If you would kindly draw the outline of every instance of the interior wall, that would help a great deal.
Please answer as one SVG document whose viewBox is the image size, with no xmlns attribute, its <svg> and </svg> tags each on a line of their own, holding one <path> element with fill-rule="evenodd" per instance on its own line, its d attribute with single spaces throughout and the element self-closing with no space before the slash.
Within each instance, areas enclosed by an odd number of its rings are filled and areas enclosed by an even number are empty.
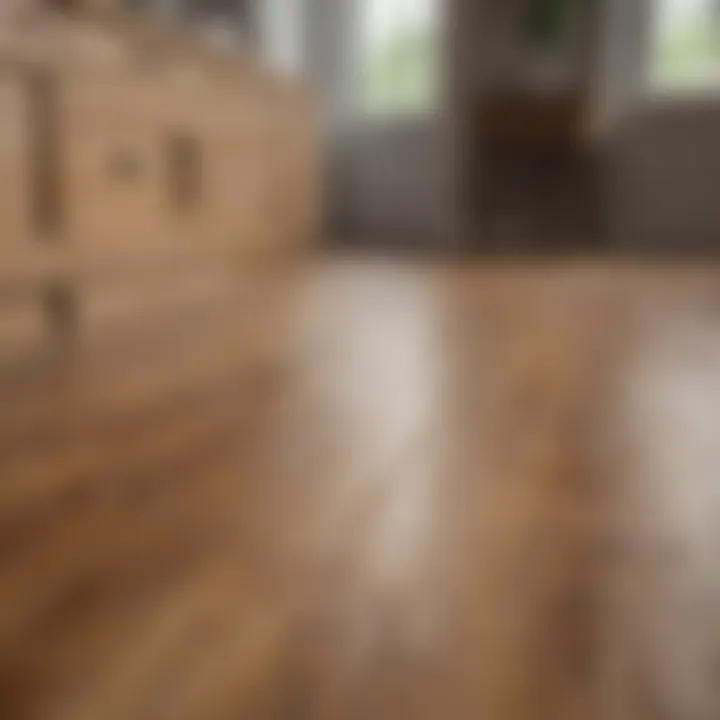
<svg viewBox="0 0 720 720">
<path fill-rule="evenodd" d="M 352 111 L 353 98 L 346 96 L 346 121 L 334 143 L 331 183 L 339 230 L 351 234 L 416 234 L 418 238 L 436 237 L 440 246 L 462 245 L 464 234 L 474 233 L 472 204 L 482 178 L 482 169 L 477 167 L 478 155 L 473 150 L 474 105 L 480 93 L 490 84 L 528 77 L 539 65 L 537 58 L 528 53 L 517 30 L 520 3 L 516 0 L 499 3 L 494 0 L 440 0 L 445 15 L 438 35 L 442 48 L 444 85 L 442 101 L 434 114 L 426 117 L 362 118 Z M 554 68 L 543 66 L 541 70 L 566 82 L 589 84 L 590 53 L 597 28 L 587 24 L 588 34 L 580 33 Z M 353 86 L 352 63 L 345 81 L 345 88 Z M 593 2 L 583 5 L 585 12 Z M 341 45 L 339 53 L 348 52 Z"/>
<path fill-rule="evenodd" d="M 330 107 L 328 182 L 333 232 L 354 235 L 415 235 L 419 238 L 434 234 L 442 244 L 454 241 L 447 235 L 453 219 L 460 232 L 475 232 L 463 197 L 465 178 L 471 170 L 476 182 L 482 177 L 467 151 L 473 130 L 472 107 L 476 95 L 496 75 L 499 67 L 511 65 L 507 29 L 496 34 L 497 4 L 494 0 L 448 0 L 445 33 L 447 66 L 447 103 L 435 117 L 380 121 L 358 118 L 352 107 L 353 12 L 357 12 L 356 0 L 305 0 L 311 10 L 308 26 L 309 66 Z M 582 77 L 594 99 L 594 121 L 607 163 L 606 187 L 608 226 L 616 244 L 715 242 L 720 238 L 720 211 L 712 190 L 720 185 L 720 106 L 718 102 L 648 97 L 644 80 L 653 0 L 597 0 L 596 22 L 588 27 L 587 41 L 574 49 L 576 59 L 585 63 Z M 597 48 L 596 60 L 583 52 Z"/>
<path fill-rule="evenodd" d="M 720 184 L 720 103 L 681 101 L 675 104 L 666 101 L 655 103 L 647 102 L 624 120 L 615 133 L 609 183 L 613 240 L 617 245 L 633 248 L 669 247 L 679 249 L 720 249 L 720 204 L 717 197 Z"/>
<path fill-rule="evenodd" d="M 609 139 L 608 187 L 610 227 L 615 245 L 651 249 L 657 247 L 720 249 L 720 206 L 717 201 L 717 189 L 720 184 L 720 101 L 712 94 L 691 96 L 652 94 L 645 80 L 654 0 L 638 0 L 634 4 L 622 0 L 608 0 L 608 14 L 606 18 L 606 72 L 601 90 Z"/>
<path fill-rule="evenodd" d="M 429 116 L 373 117 L 364 115 L 358 110 L 355 93 L 358 50 L 357 23 L 361 0 L 306 0 L 306 71 L 320 92 L 327 111 L 328 164 L 326 185 L 329 195 L 329 229 L 333 235 L 351 237 L 355 240 L 383 238 L 386 243 L 441 243 L 447 212 L 445 204 L 447 168 L 441 108 Z"/>
<path fill-rule="evenodd" d="M 720 178 L 720 98 L 709 94 L 698 97 L 651 94 L 646 80 L 655 0 L 600 0 L 590 15 L 583 42 L 571 49 L 566 60 L 580 69 L 577 80 L 589 90 L 594 101 L 594 122 L 599 146 L 606 165 L 606 208 L 608 227 L 615 245 L 647 248 L 720 248 L 720 205 L 716 199 Z M 469 147 L 461 132 L 472 132 L 472 99 L 500 76 L 513 77 L 527 55 L 512 48 L 511 19 L 513 14 L 510 2 L 501 5 L 490 0 L 455 0 L 458 26 L 467 30 L 454 38 L 461 46 L 455 53 L 457 111 L 466 116 L 458 121 L 463 149 Z M 475 162 L 463 152 L 459 163 Z"/>
<path fill-rule="evenodd" d="M 649 51 L 649 37 L 652 18 L 652 4 L 661 0 L 635 0 L 631 2 L 624 0 L 601 0 L 600 10 L 598 14 L 599 23 L 598 54 L 599 61 L 593 89 L 598 130 L 604 133 L 610 133 L 621 124 L 625 116 L 635 111 L 638 100 L 642 95 L 646 68 L 646 58 Z"/>
<path fill-rule="evenodd" d="M 414 241 L 423 245 L 441 239 L 444 217 L 444 169 L 446 161 L 438 116 L 377 119 L 355 122 L 344 128 L 338 139 L 335 171 L 337 180 L 338 228 L 344 234 L 374 242 L 379 238 L 405 245 Z"/>
<path fill-rule="evenodd" d="M 462 6 L 464 22 L 470 29 L 466 36 L 468 59 L 466 70 L 470 75 L 468 82 L 479 92 L 489 86 L 516 87 L 524 90 L 543 89 L 555 87 L 585 89 L 593 71 L 594 39 L 597 33 L 595 9 L 596 0 L 587 0 L 576 5 L 577 10 L 572 20 L 574 27 L 567 43 L 549 58 L 530 45 L 523 36 L 524 14 L 527 9 L 527 0 L 505 0 L 500 3 L 495 0 L 477 0 Z"/>
</svg>

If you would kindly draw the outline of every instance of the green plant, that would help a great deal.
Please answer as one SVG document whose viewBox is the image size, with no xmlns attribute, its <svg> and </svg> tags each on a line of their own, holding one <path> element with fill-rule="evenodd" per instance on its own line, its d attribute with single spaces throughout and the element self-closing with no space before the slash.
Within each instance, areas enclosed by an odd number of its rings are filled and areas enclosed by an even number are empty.
<svg viewBox="0 0 720 720">
<path fill-rule="evenodd" d="M 572 0 L 530 0 L 526 20 L 526 31 L 531 43 L 546 48 L 555 48 L 566 39 L 570 26 L 570 17 L 572 6 Z"/>
</svg>

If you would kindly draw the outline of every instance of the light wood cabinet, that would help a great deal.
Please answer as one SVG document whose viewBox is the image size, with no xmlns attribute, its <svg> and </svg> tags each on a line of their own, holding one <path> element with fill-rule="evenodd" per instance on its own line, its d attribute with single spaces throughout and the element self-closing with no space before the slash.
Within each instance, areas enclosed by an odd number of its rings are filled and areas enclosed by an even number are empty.
<svg viewBox="0 0 720 720">
<path fill-rule="evenodd" d="M 318 150 L 314 104 L 309 90 L 271 75 L 250 58 L 220 53 L 182 30 L 154 26 L 146 19 L 120 12 L 77 9 L 68 13 L 25 6 L 3 15 L 0 36 L 0 242 L 0 314 L 4 288 L 56 293 L 58 285 L 73 293 L 78 285 L 102 281 L 103 274 L 146 273 L 153 267 L 195 270 L 210 263 L 233 268 L 263 258 L 300 253 L 315 241 L 319 211 Z"/>
</svg>

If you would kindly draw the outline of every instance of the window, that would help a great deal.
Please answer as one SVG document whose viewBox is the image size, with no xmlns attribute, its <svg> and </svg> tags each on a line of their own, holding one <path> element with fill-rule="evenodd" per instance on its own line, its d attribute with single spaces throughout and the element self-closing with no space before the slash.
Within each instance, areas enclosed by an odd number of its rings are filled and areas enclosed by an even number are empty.
<svg viewBox="0 0 720 720">
<path fill-rule="evenodd" d="M 363 13 L 361 25 L 360 60 L 360 105 L 364 111 L 374 113 L 413 113 L 431 109 L 436 102 L 438 91 L 439 50 L 437 13 L 439 0 L 363 0 Z"/>
<path fill-rule="evenodd" d="M 651 70 L 651 82 L 656 88 L 689 89 L 716 86 L 720 90 L 720 0 L 655 0 L 656 15 L 654 25 Z"/>
</svg>

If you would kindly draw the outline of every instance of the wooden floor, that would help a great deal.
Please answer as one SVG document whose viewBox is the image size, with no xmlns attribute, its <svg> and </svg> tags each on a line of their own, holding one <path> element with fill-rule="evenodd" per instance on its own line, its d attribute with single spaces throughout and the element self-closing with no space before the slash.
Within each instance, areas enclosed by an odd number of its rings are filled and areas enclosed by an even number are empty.
<svg viewBox="0 0 720 720">
<path fill-rule="evenodd" d="M 3 349 L 0 378 L 0 718 L 37 718 L 56 720 L 703 720 L 720 717 L 720 269 L 578 263 L 444 267 L 341 258 L 236 277 L 227 287 L 160 310 L 91 325 L 70 345 Z"/>
</svg>

